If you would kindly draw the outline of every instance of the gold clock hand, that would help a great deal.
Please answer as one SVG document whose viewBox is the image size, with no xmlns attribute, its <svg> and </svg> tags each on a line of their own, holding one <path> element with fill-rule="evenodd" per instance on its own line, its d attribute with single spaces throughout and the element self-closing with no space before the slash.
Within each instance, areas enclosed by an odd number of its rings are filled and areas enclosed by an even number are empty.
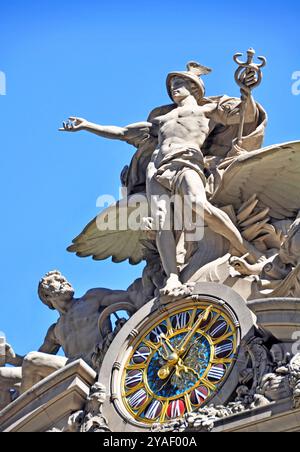
<svg viewBox="0 0 300 452">
<path fill-rule="evenodd" d="M 163 380 L 167 378 L 172 370 L 175 365 L 176 367 L 177 361 L 178 363 L 179 357 L 177 351 L 173 346 L 167 337 L 163 334 L 160 337 L 162 346 L 164 350 L 165 354 L 165 356 L 164 357 L 160 350 L 158 352 L 159 354 L 167 363 L 160 368 L 158 372 L 158 377 Z M 167 346 L 168 346 L 172 353 L 171 353 L 167 350 Z"/>
<path fill-rule="evenodd" d="M 176 353 L 175 349 L 174 348 L 171 344 L 170 342 L 164 334 L 163 333 L 160 337 L 160 343 L 164 352 L 163 354 L 162 350 L 158 349 L 158 353 L 160 357 L 164 359 L 166 361 L 168 361 L 170 356 L 170 351 L 171 350 L 172 352 Z M 168 351 L 167 345 L 169 346 L 169 350 Z"/>
<path fill-rule="evenodd" d="M 211 304 L 202 314 L 199 315 L 198 319 L 191 330 L 182 341 L 177 348 L 177 351 L 180 356 L 185 353 L 186 349 L 187 346 L 195 334 L 202 324 L 202 323 L 208 319 L 212 309 L 214 308 Z"/>
<path fill-rule="evenodd" d="M 213 306 L 209 306 L 203 313 L 199 315 L 199 317 L 194 326 L 191 330 L 182 341 L 179 346 L 174 349 L 170 343 L 164 335 L 165 342 L 166 341 L 173 352 L 168 356 L 167 363 L 159 369 L 158 373 L 158 377 L 163 380 L 167 378 L 175 367 L 175 372 L 179 360 L 182 356 L 186 354 L 186 348 L 189 343 L 203 322 L 207 320 L 212 310 Z"/>
<path fill-rule="evenodd" d="M 193 346 L 198 343 L 201 338 L 197 338 L 187 349 L 182 357 L 178 360 L 178 364 L 176 366 L 176 374 L 179 378 L 180 376 L 180 372 L 184 371 L 186 373 L 192 372 L 200 381 L 200 375 L 193 369 L 185 365 L 184 361 L 188 355 L 190 351 Z"/>
<path fill-rule="evenodd" d="M 188 373 L 192 373 L 200 380 L 201 377 L 200 376 L 195 370 L 185 365 L 183 360 L 181 359 L 179 359 L 178 363 L 176 366 L 176 375 L 179 377 L 181 377 L 181 372 Z"/>
<path fill-rule="evenodd" d="M 177 364 L 179 360 L 180 359 L 178 354 L 177 353 L 173 353 L 169 355 L 167 359 L 167 363 L 160 368 L 158 372 L 158 377 L 163 380 L 167 378 L 170 374 L 172 370 Z"/>
<path fill-rule="evenodd" d="M 170 341 L 165 335 L 166 334 L 161 334 L 161 336 L 160 336 L 162 340 L 162 342 L 161 340 L 162 344 L 164 339 L 164 347 L 167 344 L 170 349 L 173 353 L 177 351 L 172 345 Z"/>
<path fill-rule="evenodd" d="M 198 380 L 200 380 L 200 376 L 195 370 L 188 367 L 184 365 L 184 362 L 179 357 L 177 364 L 176 364 L 171 367 L 167 364 L 161 368 L 158 374 L 161 374 L 160 379 L 166 379 L 169 375 L 169 377 L 161 386 L 158 390 L 159 391 L 160 391 L 170 382 L 174 375 L 175 374 L 179 377 L 180 377 L 180 373 L 183 371 L 187 373 L 190 372 L 197 376 Z"/>
<path fill-rule="evenodd" d="M 157 390 L 160 391 L 169 383 L 173 376 L 175 372 L 175 367 L 174 367 L 170 370 L 169 368 L 169 373 L 166 375 L 164 379 L 168 377 L 169 374 L 169 378 L 161 385 L 161 387 Z M 159 372 L 162 370 L 161 368 Z"/>
<path fill-rule="evenodd" d="M 166 355 L 163 355 L 162 350 L 158 349 L 158 352 L 161 357 L 166 360 L 167 360 L 168 356 L 168 351 L 165 344 L 162 339 L 161 337 L 160 340 L 161 346 L 165 354 Z"/>
<path fill-rule="evenodd" d="M 163 384 L 159 390 L 163 389 L 166 385 L 170 381 L 174 374 L 175 373 L 179 376 L 180 376 L 180 372 L 184 369 L 188 369 L 193 373 L 200 379 L 200 377 L 198 373 L 192 369 L 184 365 L 184 360 L 188 354 L 193 345 L 198 342 L 201 338 L 197 338 L 195 342 L 196 343 L 191 344 L 189 348 L 185 351 L 185 352 L 181 359 L 178 354 L 174 353 L 168 357 L 168 363 L 161 367 L 162 368 L 158 371 L 158 375 L 160 379 L 164 380 L 169 376 L 168 380 Z"/>
</svg>

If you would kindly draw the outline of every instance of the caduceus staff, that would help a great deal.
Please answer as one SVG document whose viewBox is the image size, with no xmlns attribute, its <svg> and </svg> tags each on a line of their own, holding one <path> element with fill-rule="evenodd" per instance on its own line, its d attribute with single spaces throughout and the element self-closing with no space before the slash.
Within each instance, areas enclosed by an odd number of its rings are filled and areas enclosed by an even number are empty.
<svg viewBox="0 0 300 452">
<path fill-rule="evenodd" d="M 249 97 L 249 88 L 250 92 L 261 84 L 262 78 L 263 77 L 262 68 L 266 66 L 267 62 L 266 58 L 261 56 L 257 58 L 262 63 L 254 63 L 254 57 L 256 53 L 252 48 L 247 51 L 247 57 L 248 57 L 246 62 L 243 62 L 238 59 L 244 55 L 242 53 L 238 53 L 234 55 L 234 60 L 239 66 L 235 73 L 235 79 L 237 83 L 241 89 L 241 104 L 240 123 L 237 144 L 240 148 L 242 146 L 245 121 L 245 117 L 247 108 L 247 104 Z M 252 79 L 254 81 L 251 83 Z"/>
</svg>

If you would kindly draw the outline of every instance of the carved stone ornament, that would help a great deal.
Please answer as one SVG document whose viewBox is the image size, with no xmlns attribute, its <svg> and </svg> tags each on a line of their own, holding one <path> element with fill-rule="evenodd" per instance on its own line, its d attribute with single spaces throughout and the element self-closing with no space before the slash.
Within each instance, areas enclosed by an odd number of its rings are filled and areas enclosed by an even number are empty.
<svg viewBox="0 0 300 452">
<path fill-rule="evenodd" d="M 111 431 L 108 426 L 107 419 L 103 416 L 102 412 L 102 408 L 104 403 L 106 399 L 106 388 L 102 385 L 100 383 L 96 383 L 91 389 L 90 397 L 89 395 L 86 405 L 84 410 L 76 412 L 70 417 L 68 421 L 68 426 L 62 431 L 72 433 L 72 432 L 93 433 L 103 433 Z"/>
</svg>

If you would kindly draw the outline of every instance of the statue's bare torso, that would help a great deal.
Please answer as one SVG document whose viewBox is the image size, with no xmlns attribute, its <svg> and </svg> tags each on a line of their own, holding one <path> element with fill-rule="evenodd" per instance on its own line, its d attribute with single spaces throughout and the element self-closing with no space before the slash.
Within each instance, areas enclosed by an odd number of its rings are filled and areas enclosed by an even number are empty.
<svg viewBox="0 0 300 452">
<path fill-rule="evenodd" d="M 55 335 L 59 343 L 62 347 L 66 355 L 70 359 L 74 359 L 90 355 L 94 347 L 100 340 L 97 325 L 99 317 L 99 303 L 95 302 L 88 302 L 76 301 L 68 313 L 60 318 L 57 323 L 55 329 Z M 80 356 L 78 356 L 78 351 L 80 351 Z"/>
<path fill-rule="evenodd" d="M 192 148 L 200 151 L 206 139 L 212 130 L 215 124 L 213 120 L 213 113 L 216 109 L 216 104 L 209 104 L 202 106 L 190 106 L 178 107 L 165 115 L 156 118 L 153 122 L 154 126 L 158 128 L 158 146 L 153 156 L 153 160 L 157 169 L 161 162 L 167 158 L 171 158 L 172 154 L 177 155 L 180 149 L 184 150 L 188 148 Z"/>
<path fill-rule="evenodd" d="M 71 307 L 66 314 L 60 317 L 54 329 L 54 337 L 64 350 L 66 356 L 71 360 L 79 358 L 83 358 L 90 362 L 93 353 L 96 345 L 101 341 L 101 337 L 98 326 L 98 322 L 100 314 L 103 309 L 103 297 L 107 292 L 103 289 L 89 291 L 82 299 L 74 300 Z M 111 291 L 107 291 L 108 296 Z"/>
</svg>

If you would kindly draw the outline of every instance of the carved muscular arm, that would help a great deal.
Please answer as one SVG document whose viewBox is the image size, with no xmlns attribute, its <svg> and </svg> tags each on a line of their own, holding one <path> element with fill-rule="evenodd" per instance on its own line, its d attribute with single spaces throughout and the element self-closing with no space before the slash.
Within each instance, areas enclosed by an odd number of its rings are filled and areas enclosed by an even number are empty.
<svg viewBox="0 0 300 452">
<path fill-rule="evenodd" d="M 5 355 L 4 360 L 5 358 L 5 364 L 8 364 L 17 367 L 21 367 L 24 359 L 24 357 L 19 355 L 15 353 L 12 347 L 8 344 L 6 344 L 5 347 Z"/>
<path fill-rule="evenodd" d="M 121 290 L 117 290 L 103 289 L 92 289 L 87 292 L 82 298 L 85 302 L 93 302 L 98 301 L 99 308 L 99 312 L 104 308 L 117 304 L 125 302 L 130 302 L 130 295 L 128 291 Z"/>
<path fill-rule="evenodd" d="M 43 344 L 38 351 L 42 353 L 45 353 L 55 355 L 57 354 L 61 346 L 58 342 L 58 341 L 55 334 L 55 330 L 56 324 L 53 324 L 49 329 L 46 336 Z"/>
<path fill-rule="evenodd" d="M 259 113 L 257 105 L 252 95 L 252 91 L 253 87 L 257 84 L 257 75 L 255 71 L 251 70 L 247 75 L 245 79 L 241 88 L 241 92 L 243 101 L 235 99 L 226 99 L 218 105 L 218 109 L 215 113 L 216 118 L 216 122 L 224 123 L 222 124 L 227 125 L 235 125 L 240 123 L 241 117 L 242 106 L 242 102 L 246 102 L 245 119 L 245 123 L 252 123 L 256 121 Z"/>
<path fill-rule="evenodd" d="M 68 121 L 63 123 L 63 128 L 58 129 L 61 131 L 68 132 L 75 132 L 84 130 L 105 138 L 111 139 L 115 139 L 128 142 L 132 144 L 136 145 L 136 142 L 146 140 L 149 136 L 152 125 L 150 122 L 142 122 L 129 125 L 124 127 L 110 126 L 105 126 L 92 123 L 82 118 L 70 117 Z"/>
</svg>

